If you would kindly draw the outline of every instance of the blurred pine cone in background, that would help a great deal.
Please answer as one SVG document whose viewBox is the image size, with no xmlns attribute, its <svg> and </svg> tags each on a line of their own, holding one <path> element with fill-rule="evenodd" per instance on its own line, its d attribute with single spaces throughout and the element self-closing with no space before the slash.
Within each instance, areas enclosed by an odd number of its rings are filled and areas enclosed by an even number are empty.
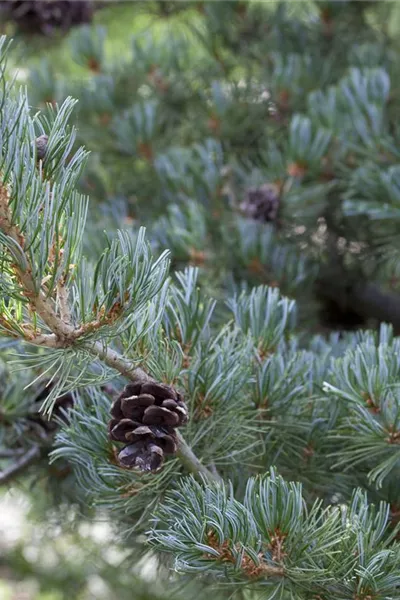
<svg viewBox="0 0 400 600">
<path fill-rule="evenodd" d="M 20 33 L 34 35 L 51 36 L 61 32 L 65 32 L 75 26 L 82 24 L 91 22 L 94 10 L 93 2 L 85 0 L 0 0 L 0 16 L 1 20 L 12 21 Z"/>
<path fill-rule="evenodd" d="M 239 208 L 243 215 L 258 221 L 265 222 L 273 222 L 276 220 L 279 208 L 280 198 L 279 191 L 276 185 L 266 183 L 258 187 L 254 187 L 247 190 L 245 197 Z"/>
</svg>

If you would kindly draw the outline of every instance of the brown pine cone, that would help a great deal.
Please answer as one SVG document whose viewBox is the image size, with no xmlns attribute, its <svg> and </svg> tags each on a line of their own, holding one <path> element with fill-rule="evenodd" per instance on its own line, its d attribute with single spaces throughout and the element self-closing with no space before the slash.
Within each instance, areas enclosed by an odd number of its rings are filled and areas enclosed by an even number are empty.
<svg viewBox="0 0 400 600">
<path fill-rule="evenodd" d="M 158 445 L 146 440 L 126 446 L 122 449 L 118 455 L 118 460 L 123 467 L 130 468 L 137 468 L 142 471 L 147 472 L 157 472 L 162 466 L 164 458 L 164 454 L 162 450 Z"/>
<path fill-rule="evenodd" d="M 154 425 L 178 427 L 184 424 L 188 421 L 188 410 L 180 395 L 171 387 L 163 384 L 151 383 L 143 384 L 128 384 L 118 398 L 114 402 L 111 409 L 111 414 L 113 418 L 120 419 L 127 418 L 148 425 Z"/>
<path fill-rule="evenodd" d="M 117 442 L 130 443 L 118 453 L 118 459 L 121 465 L 130 468 L 137 468 L 143 471 L 156 471 L 163 465 L 164 455 L 176 453 L 177 447 L 177 437 L 174 429 L 188 422 L 188 410 L 180 394 L 170 386 L 151 382 L 145 383 L 128 384 L 117 399 L 113 403 L 111 409 L 111 418 L 108 426 L 110 439 Z"/>
</svg>

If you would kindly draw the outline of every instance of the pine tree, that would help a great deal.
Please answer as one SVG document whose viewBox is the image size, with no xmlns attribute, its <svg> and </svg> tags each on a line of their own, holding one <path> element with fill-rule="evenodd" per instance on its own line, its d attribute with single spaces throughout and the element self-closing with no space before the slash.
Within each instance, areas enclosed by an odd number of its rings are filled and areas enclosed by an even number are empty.
<svg viewBox="0 0 400 600">
<path fill-rule="evenodd" d="M 135 556 L 153 556 L 170 586 L 153 596 L 187 598 L 215 592 L 217 598 L 325 600 L 379 600 L 399 598 L 400 351 L 398 295 L 399 211 L 398 49 L 386 23 L 397 8 L 390 3 L 342 1 L 300 5 L 235 2 L 147 2 L 107 9 L 144 18 L 154 25 L 133 37 L 130 56 L 109 57 L 106 28 L 95 24 L 72 31 L 68 44 L 83 77 L 71 82 L 48 58 L 30 70 L 27 94 L 11 82 L 8 42 L 2 37 L 1 54 L 0 277 L 1 377 L 0 432 L 1 484 L 43 476 L 55 502 L 61 497 L 82 510 L 104 510 Z"/>
</svg>

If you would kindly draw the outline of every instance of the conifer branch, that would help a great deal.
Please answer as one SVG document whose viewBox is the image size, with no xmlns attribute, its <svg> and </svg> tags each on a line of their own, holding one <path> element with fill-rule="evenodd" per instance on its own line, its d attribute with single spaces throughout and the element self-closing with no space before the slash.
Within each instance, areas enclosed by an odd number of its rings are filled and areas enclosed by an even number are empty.
<svg viewBox="0 0 400 600">
<path fill-rule="evenodd" d="M 153 380 L 143 369 L 134 366 L 132 362 L 126 359 L 113 350 L 105 347 L 99 341 L 92 346 L 88 346 L 88 350 L 99 358 L 110 367 L 116 370 L 122 375 L 134 382 L 140 382 L 142 383 Z M 177 432 L 179 445 L 178 446 L 177 455 L 183 465 L 188 471 L 196 476 L 202 476 L 211 481 L 220 480 L 218 473 L 212 472 L 203 465 L 194 453 L 181 434 Z"/>
<path fill-rule="evenodd" d="M 37 461 L 40 456 L 40 447 L 36 445 L 31 447 L 28 451 L 21 456 L 16 459 L 9 467 L 0 472 L 0 485 L 3 485 L 9 482 L 26 469 L 32 464 Z"/>
<path fill-rule="evenodd" d="M 115 351 L 105 346 L 100 341 L 84 347 L 100 359 L 108 366 L 114 369 L 133 382 L 139 382 L 144 383 L 153 380 L 143 369 L 137 367 L 129 360 L 125 358 Z"/>
<path fill-rule="evenodd" d="M 197 477 L 200 475 L 204 476 L 208 480 L 221 481 L 221 478 L 216 470 L 217 469 L 210 470 L 205 467 L 198 459 L 184 439 L 181 433 L 177 431 L 178 440 L 179 444 L 177 454 L 180 460 L 186 469 Z"/>
<path fill-rule="evenodd" d="M 52 334 L 28 335 L 25 340 L 35 345 L 51 348 L 66 348 L 74 346 L 87 330 L 87 326 L 75 327 L 71 322 L 68 304 L 68 291 L 63 278 L 59 280 L 57 286 L 58 314 L 57 310 L 57 303 L 51 298 L 46 295 L 43 289 L 37 290 L 31 275 L 33 269 L 24 251 L 27 266 L 23 271 L 18 265 L 14 265 L 14 273 L 20 284 L 23 294 L 29 301 L 30 307 L 43 321 L 52 332 Z M 144 383 L 153 380 L 142 369 L 137 367 L 130 361 L 100 342 L 84 343 L 83 347 L 107 365 L 132 381 Z M 24 248 L 24 238 L 17 226 L 12 223 L 12 216 L 9 204 L 9 195 L 5 186 L 0 186 L 0 229 L 17 243 L 23 252 Z M 177 455 L 187 470 L 192 473 L 203 476 L 210 480 L 215 480 L 216 476 L 202 465 L 182 436 L 180 436 Z"/>
<path fill-rule="evenodd" d="M 44 322 L 59 339 L 66 340 L 74 336 L 74 328 L 70 325 L 59 318 L 54 310 L 53 303 L 45 294 L 43 290 L 37 290 L 32 276 L 32 268 L 25 254 L 26 262 L 26 267 L 23 271 L 18 265 L 14 265 L 14 272 L 24 291 L 24 295 L 29 301 L 31 306 L 40 316 Z M 7 190 L 3 184 L 0 188 L 0 229 L 18 245 L 23 251 L 25 241 L 23 236 L 16 225 L 12 224 L 12 217 L 9 205 L 9 195 Z"/>
<path fill-rule="evenodd" d="M 15 458 L 20 456 L 24 453 L 24 449 L 9 449 L 11 450 L 6 449 L 2 449 L 1 451 L 0 449 L 0 459 L 4 459 Z"/>
<path fill-rule="evenodd" d="M 84 347 L 95 356 L 127 378 L 133 382 L 139 382 L 144 383 L 153 380 L 144 370 L 139 367 L 135 367 L 133 363 L 113 350 L 104 346 L 99 341 L 91 345 L 88 344 Z M 202 476 L 211 481 L 220 480 L 218 473 L 214 469 L 212 472 L 203 465 L 194 453 L 181 434 L 177 432 L 179 444 L 177 452 L 178 457 L 186 469 L 191 473 L 197 476 Z M 58 340 L 57 335 L 49 335 L 45 336 L 39 336 L 31 341 L 32 344 L 54 348 L 61 348 L 65 347 L 65 342 Z"/>
</svg>

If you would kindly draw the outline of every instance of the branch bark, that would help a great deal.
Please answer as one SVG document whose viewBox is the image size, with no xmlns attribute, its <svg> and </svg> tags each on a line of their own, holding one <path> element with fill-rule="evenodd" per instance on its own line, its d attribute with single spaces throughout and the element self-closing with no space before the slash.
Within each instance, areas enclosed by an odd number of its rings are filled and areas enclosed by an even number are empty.
<svg viewBox="0 0 400 600">
<path fill-rule="evenodd" d="M 32 446 L 29 450 L 20 457 L 14 461 L 11 465 L 0 473 L 0 485 L 4 485 L 13 479 L 24 471 L 31 465 L 39 459 L 40 455 L 40 448 L 37 446 Z"/>
<path fill-rule="evenodd" d="M 0 450 L 0 459 L 4 459 L 15 458 L 20 457 L 23 453 L 24 455 L 24 450 L 22 449 L 12 450 L 14 449 L 7 450 L 9 449 L 4 449 Z"/>
<path fill-rule="evenodd" d="M 95 342 L 94 344 L 85 346 L 90 352 L 99 358 L 110 367 L 118 371 L 122 375 L 135 382 L 144 382 L 152 381 L 152 378 L 141 368 L 137 367 L 130 361 L 100 342 Z"/>
<path fill-rule="evenodd" d="M 63 281 L 60 281 L 57 286 L 57 297 L 59 305 L 60 316 L 63 323 L 67 325 L 71 324 L 71 314 L 69 309 L 68 298 L 68 291 Z"/>
<path fill-rule="evenodd" d="M 207 480 L 222 481 L 222 479 L 219 475 L 216 470 L 211 471 L 204 466 L 199 460 L 188 445 L 178 430 L 177 433 L 179 446 L 178 447 L 177 455 L 181 462 L 188 471 L 195 475 L 200 475 L 204 476 Z"/>
</svg>

